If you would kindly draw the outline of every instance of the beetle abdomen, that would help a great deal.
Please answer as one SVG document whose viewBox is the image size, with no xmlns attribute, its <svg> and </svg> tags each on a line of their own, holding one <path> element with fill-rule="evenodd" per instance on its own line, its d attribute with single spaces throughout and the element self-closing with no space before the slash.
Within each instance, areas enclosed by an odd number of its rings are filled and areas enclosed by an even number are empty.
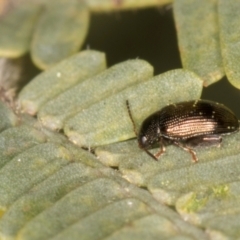
<svg viewBox="0 0 240 240">
<path fill-rule="evenodd" d="M 171 105 L 164 107 L 159 113 L 158 111 L 160 128 L 161 135 L 169 139 L 178 140 L 182 140 L 197 136 L 212 134 L 226 134 L 234 132 L 239 129 L 239 124 L 238 120 L 232 111 L 223 105 L 211 101 L 203 100 L 199 100 L 193 101 L 179 103 Z"/>
</svg>

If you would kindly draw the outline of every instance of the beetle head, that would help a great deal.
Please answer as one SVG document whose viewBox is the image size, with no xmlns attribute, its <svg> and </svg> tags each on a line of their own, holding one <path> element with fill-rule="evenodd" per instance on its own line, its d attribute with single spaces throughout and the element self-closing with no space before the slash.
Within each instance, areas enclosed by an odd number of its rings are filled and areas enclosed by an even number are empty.
<svg viewBox="0 0 240 240">
<path fill-rule="evenodd" d="M 143 149 L 147 149 L 151 147 L 157 142 L 159 141 L 160 134 L 160 130 L 158 125 L 156 116 L 154 115 L 152 115 L 145 119 L 141 126 L 138 136 L 138 141 L 139 147 Z"/>
</svg>

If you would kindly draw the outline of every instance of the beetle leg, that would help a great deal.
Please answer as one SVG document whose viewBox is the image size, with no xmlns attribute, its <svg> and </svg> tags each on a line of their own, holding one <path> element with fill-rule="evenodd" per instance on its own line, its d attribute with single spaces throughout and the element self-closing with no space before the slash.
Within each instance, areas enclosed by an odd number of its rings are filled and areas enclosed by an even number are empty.
<svg viewBox="0 0 240 240">
<path fill-rule="evenodd" d="M 165 151 L 165 147 L 162 139 L 161 137 L 159 142 L 160 144 L 160 151 L 158 151 L 155 155 L 156 158 L 159 158 Z"/>
<path fill-rule="evenodd" d="M 158 161 L 158 159 L 165 151 L 165 147 L 163 141 L 163 140 L 161 137 L 159 142 L 160 144 L 160 151 L 155 154 L 153 154 L 146 149 L 143 149 L 145 152 L 155 160 Z"/>
<path fill-rule="evenodd" d="M 196 155 L 195 151 L 194 151 L 190 148 L 186 146 L 184 146 L 178 142 L 176 141 L 172 142 L 177 146 L 181 148 L 186 151 L 187 151 L 191 154 L 193 162 L 196 162 L 194 163 L 198 162 L 198 159 Z"/>
</svg>

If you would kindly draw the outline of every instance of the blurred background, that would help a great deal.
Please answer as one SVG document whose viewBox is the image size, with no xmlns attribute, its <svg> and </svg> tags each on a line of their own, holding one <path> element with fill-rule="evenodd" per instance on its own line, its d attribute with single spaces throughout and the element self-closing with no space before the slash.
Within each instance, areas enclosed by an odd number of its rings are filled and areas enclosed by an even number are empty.
<svg viewBox="0 0 240 240">
<path fill-rule="evenodd" d="M 150 62 L 154 67 L 156 75 L 172 69 L 181 68 L 181 62 L 178 49 L 176 32 L 174 24 L 172 5 L 168 5 L 160 8 L 151 8 L 123 11 L 117 11 L 109 13 L 91 13 L 90 28 L 84 43 L 82 49 L 93 49 L 102 51 L 106 53 L 108 67 L 120 62 L 129 59 L 139 58 Z M 207 88 L 204 88 L 202 99 L 208 99 L 223 103 L 234 111 L 240 120 L 240 90 L 234 88 L 225 78 Z M 27 73 L 25 79 L 29 80 L 35 76 L 39 71 L 31 62 L 30 57 L 26 56 L 27 63 L 25 64 Z M 0 11 L 3 15 L 19 0 L 0 0 Z"/>
<path fill-rule="evenodd" d="M 174 24 L 173 13 L 170 5 L 160 9 L 154 8 L 150 8 L 142 10 L 130 11 L 124 11 L 102 14 L 92 14 L 91 16 L 90 29 L 83 48 L 90 48 L 100 50 L 105 52 L 108 60 L 108 66 L 110 66 L 121 61 L 133 58 L 138 58 L 145 59 L 153 65 L 155 70 L 155 75 L 162 73 L 169 70 L 182 67 L 178 49 L 176 32 Z M 239 105 L 240 101 L 240 90 L 234 88 L 224 77 L 222 80 L 205 88 L 202 95 L 202 99 L 208 99 L 223 103 L 233 110 L 240 120 L 240 109 Z"/>
</svg>

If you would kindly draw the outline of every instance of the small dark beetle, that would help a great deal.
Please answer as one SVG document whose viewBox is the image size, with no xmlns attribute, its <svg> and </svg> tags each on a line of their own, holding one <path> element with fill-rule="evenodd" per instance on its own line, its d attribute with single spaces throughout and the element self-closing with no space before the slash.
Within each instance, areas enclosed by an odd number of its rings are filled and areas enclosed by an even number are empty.
<svg viewBox="0 0 240 240">
<path fill-rule="evenodd" d="M 194 101 L 182 102 L 169 105 L 154 113 L 145 119 L 142 124 L 139 133 L 137 133 L 129 105 L 129 102 L 127 101 L 128 112 L 134 127 L 134 130 L 137 136 L 139 147 L 156 160 L 165 151 L 164 142 L 168 142 L 176 145 L 189 152 L 192 156 L 194 162 L 198 161 L 196 154 L 192 149 L 192 147 L 200 146 L 219 145 L 222 140 L 222 135 L 230 134 L 239 130 L 239 121 L 232 111 L 223 105 L 218 103 L 206 100 L 198 100 Z M 154 155 L 147 150 L 157 143 L 160 143 L 160 151 Z"/>
</svg>

